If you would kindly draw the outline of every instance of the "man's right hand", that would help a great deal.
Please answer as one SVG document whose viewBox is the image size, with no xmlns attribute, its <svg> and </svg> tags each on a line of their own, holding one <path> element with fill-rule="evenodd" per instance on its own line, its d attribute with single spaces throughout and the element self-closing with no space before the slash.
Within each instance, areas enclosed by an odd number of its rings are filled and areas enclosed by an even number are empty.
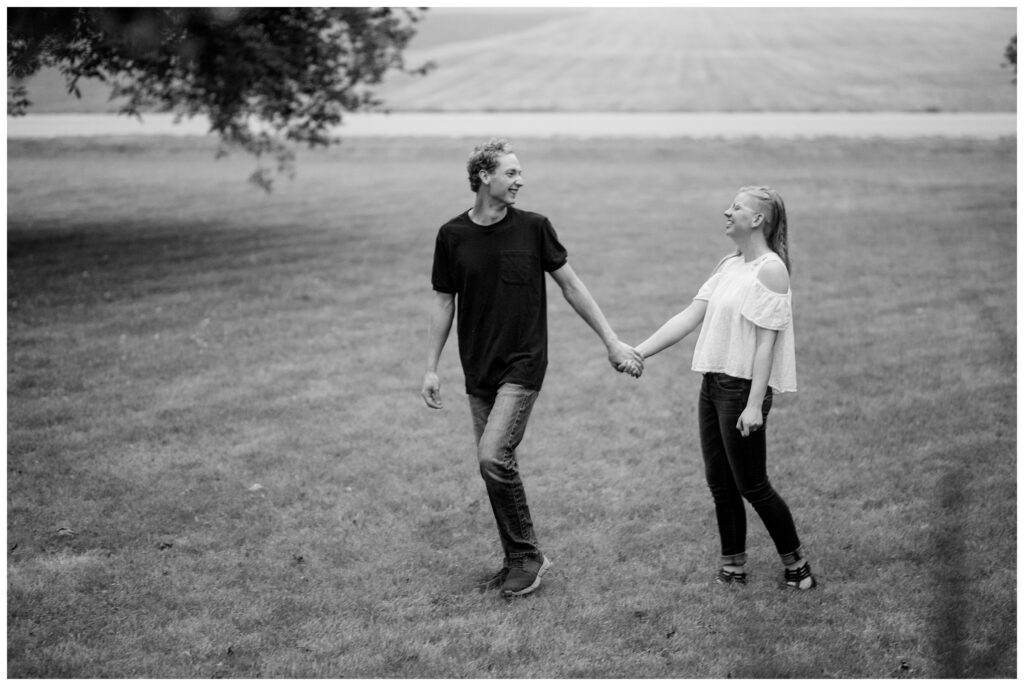
<svg viewBox="0 0 1024 686">
<path fill-rule="evenodd" d="M 423 383 L 421 391 L 421 396 L 428 407 L 435 409 L 443 409 L 443 403 L 440 390 L 440 381 L 438 375 L 434 372 L 427 372 L 424 377 Z"/>
</svg>

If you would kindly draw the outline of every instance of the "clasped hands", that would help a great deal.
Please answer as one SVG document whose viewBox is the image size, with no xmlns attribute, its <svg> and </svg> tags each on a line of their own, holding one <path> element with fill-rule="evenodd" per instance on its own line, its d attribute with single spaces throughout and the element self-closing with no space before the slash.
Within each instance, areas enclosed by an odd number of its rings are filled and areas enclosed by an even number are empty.
<svg viewBox="0 0 1024 686">
<path fill-rule="evenodd" d="M 617 341 L 610 346 L 608 356 L 611 366 L 619 372 L 628 374 L 634 378 L 639 378 L 643 372 L 644 364 L 643 356 L 634 348 L 620 341 Z"/>
</svg>

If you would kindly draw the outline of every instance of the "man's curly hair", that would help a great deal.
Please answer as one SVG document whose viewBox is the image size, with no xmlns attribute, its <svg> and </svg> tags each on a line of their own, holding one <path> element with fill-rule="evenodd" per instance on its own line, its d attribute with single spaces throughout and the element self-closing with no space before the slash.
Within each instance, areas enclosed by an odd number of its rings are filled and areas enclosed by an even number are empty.
<svg viewBox="0 0 1024 686">
<path fill-rule="evenodd" d="M 479 176 L 479 171 L 493 172 L 497 167 L 499 158 L 513 152 L 512 145 L 504 138 L 492 138 L 486 143 L 476 146 L 470 155 L 467 164 L 467 168 L 471 191 L 476 194 L 481 184 Z"/>
</svg>

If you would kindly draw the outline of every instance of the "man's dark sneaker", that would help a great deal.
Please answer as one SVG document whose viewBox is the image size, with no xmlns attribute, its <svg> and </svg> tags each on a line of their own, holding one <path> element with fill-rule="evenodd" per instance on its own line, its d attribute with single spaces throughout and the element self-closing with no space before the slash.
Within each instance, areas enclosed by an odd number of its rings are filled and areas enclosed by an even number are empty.
<svg viewBox="0 0 1024 686">
<path fill-rule="evenodd" d="M 513 597 L 526 595 L 533 592 L 539 587 L 542 576 L 550 566 L 550 561 L 542 554 L 538 557 L 522 557 L 516 558 L 511 561 L 508 575 L 501 587 L 501 594 L 506 597 Z"/>
<path fill-rule="evenodd" d="M 489 578 L 479 584 L 477 587 L 480 592 L 496 589 L 502 586 L 506 579 L 509 573 L 509 567 L 507 562 L 505 562 L 502 567 Z"/>
</svg>

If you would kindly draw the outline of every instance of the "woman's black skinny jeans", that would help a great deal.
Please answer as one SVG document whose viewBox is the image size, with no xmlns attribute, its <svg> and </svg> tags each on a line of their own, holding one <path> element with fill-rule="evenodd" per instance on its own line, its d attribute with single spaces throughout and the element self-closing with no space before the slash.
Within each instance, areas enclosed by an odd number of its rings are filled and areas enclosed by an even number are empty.
<svg viewBox="0 0 1024 686">
<path fill-rule="evenodd" d="M 770 483 L 767 475 L 765 426 L 743 438 L 736 425 L 749 396 L 752 381 L 716 373 L 705 373 L 702 385 L 698 408 L 699 427 L 706 479 L 714 501 L 721 542 L 722 564 L 742 565 L 746 559 L 746 519 L 744 498 L 752 505 L 766 527 L 784 564 L 793 564 L 801 559 L 800 544 L 789 508 Z M 772 402 L 772 391 L 768 387 L 762 406 L 762 413 L 766 423 Z"/>
</svg>

